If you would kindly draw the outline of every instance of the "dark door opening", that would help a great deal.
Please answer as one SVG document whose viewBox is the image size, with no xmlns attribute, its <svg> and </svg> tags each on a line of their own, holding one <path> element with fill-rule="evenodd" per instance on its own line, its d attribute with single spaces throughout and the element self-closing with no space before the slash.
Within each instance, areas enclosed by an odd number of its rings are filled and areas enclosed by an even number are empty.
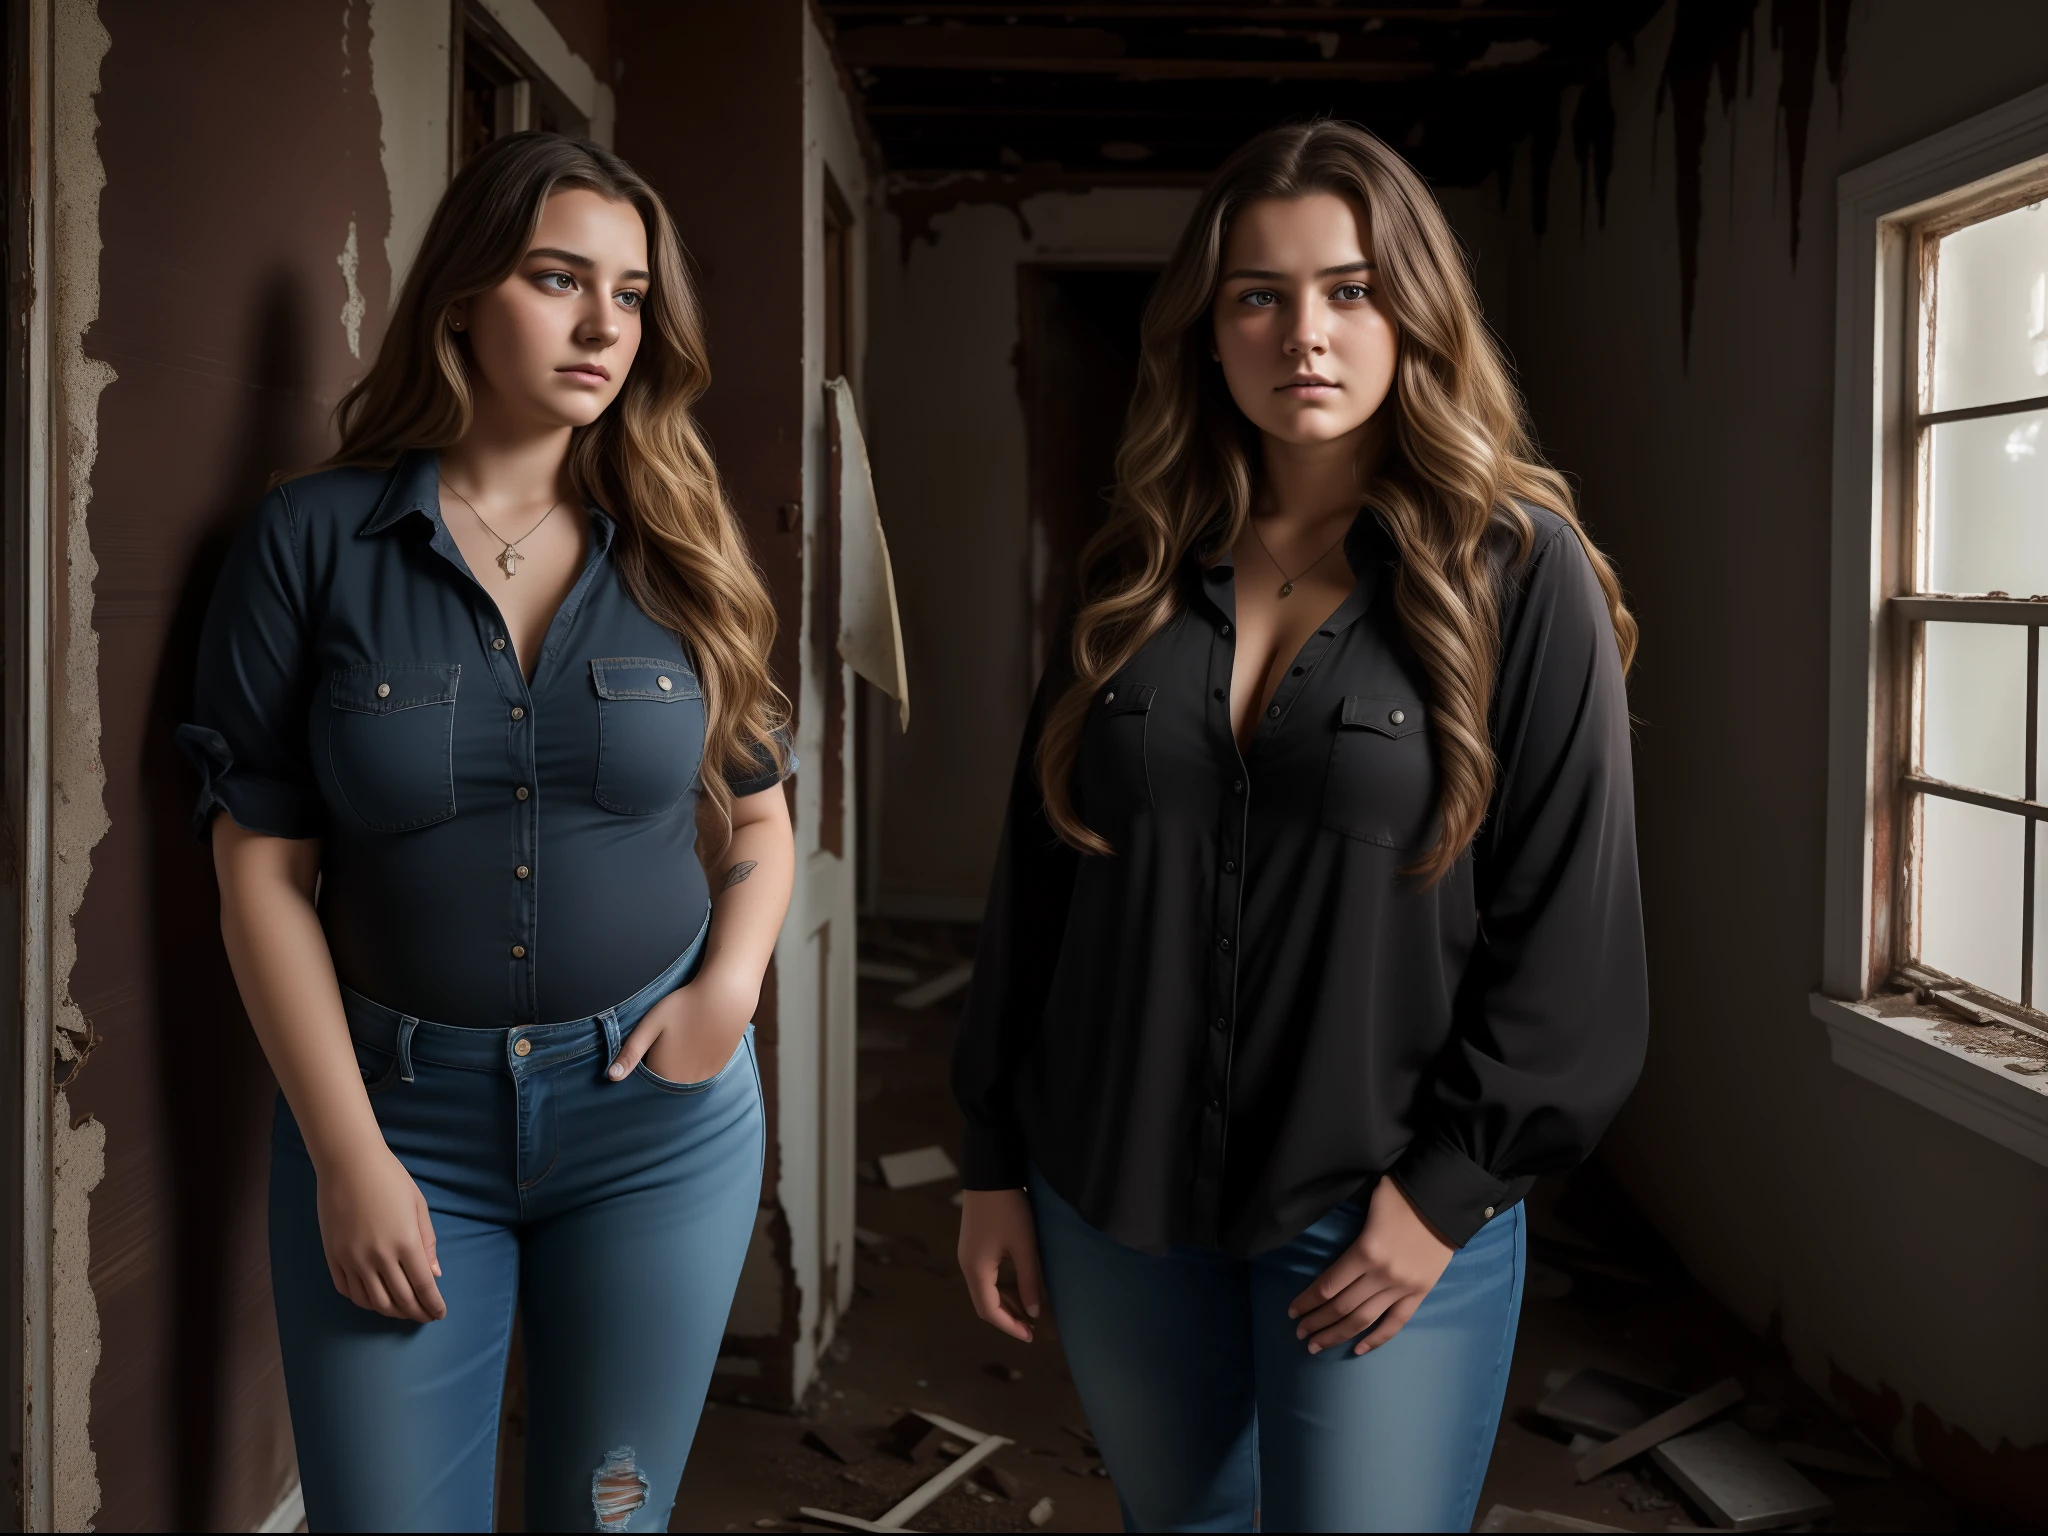
<svg viewBox="0 0 2048 1536">
<path fill-rule="evenodd" d="M 1028 515 L 1027 607 L 1032 625 L 1028 689 L 1035 689 L 1060 612 L 1072 599 L 1081 549 L 1107 518 L 1115 479 L 1114 460 L 1137 372 L 1141 316 L 1159 272 L 1155 266 L 1097 265 L 1027 265 L 1021 269 L 1021 380 L 1027 425 Z"/>
</svg>

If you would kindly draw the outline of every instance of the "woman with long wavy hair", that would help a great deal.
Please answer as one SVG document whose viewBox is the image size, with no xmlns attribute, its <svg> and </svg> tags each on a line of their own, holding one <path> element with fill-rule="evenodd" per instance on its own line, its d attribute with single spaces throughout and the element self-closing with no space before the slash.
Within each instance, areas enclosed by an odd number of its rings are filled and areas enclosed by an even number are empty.
<svg viewBox="0 0 2048 1536">
<path fill-rule="evenodd" d="M 530 1529 L 665 1530 L 753 1227 L 766 1142 L 750 1020 L 791 891 L 794 847 L 783 794 L 786 707 L 767 670 L 775 617 L 691 411 L 709 383 L 701 323 L 674 228 L 654 191 L 623 161 L 591 143 L 529 132 L 493 143 L 456 176 L 427 230 L 372 368 L 339 406 L 340 449 L 318 469 L 280 479 L 242 532 L 212 598 L 191 719 L 178 735 L 204 780 L 195 823 L 214 848 L 225 941 L 245 1006 L 280 1084 L 269 1185 L 272 1283 L 308 1523 L 313 1530 L 490 1530 L 500 1400 L 515 1309 L 523 1321 L 528 1388 L 525 1514 Z"/>
<path fill-rule="evenodd" d="M 1519 1312 L 1529 1183 L 1582 1160 L 1633 1084 L 1645 1049 L 1646 999 L 1624 676 L 1636 635 L 1611 568 L 1577 522 L 1569 487 L 1537 458 L 1510 378 L 1481 317 L 1459 246 L 1424 182 L 1385 144 L 1349 124 L 1322 122 L 1270 130 L 1231 157 L 1201 199 L 1149 302 L 1110 520 L 1084 553 L 1078 607 L 1055 648 L 1028 724 L 953 1072 L 967 1124 L 959 1259 L 979 1315 L 1024 1341 L 1047 1304 L 1131 1529 L 1423 1530 L 1467 1530 L 1492 1446 Z"/>
</svg>

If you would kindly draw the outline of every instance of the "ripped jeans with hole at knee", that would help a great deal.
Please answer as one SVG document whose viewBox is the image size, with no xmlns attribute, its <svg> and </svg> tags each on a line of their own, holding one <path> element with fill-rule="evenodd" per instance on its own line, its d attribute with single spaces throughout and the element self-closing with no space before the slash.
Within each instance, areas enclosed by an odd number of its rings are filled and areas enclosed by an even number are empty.
<svg viewBox="0 0 2048 1536">
<path fill-rule="evenodd" d="M 765 1143 L 761 1090 L 751 1026 L 725 1068 L 704 1083 L 669 1083 L 642 1066 L 618 1083 L 604 1074 L 626 1035 L 652 1005 L 695 973 L 704 935 L 688 951 L 635 997 L 590 1019 L 508 1030 L 453 1028 L 405 1017 L 343 991 L 356 1052 L 385 1141 L 416 1181 L 433 1215 L 447 1317 L 423 1326 L 360 1310 L 334 1289 L 320 1236 L 314 1171 L 293 1115 L 280 1097 L 274 1130 L 269 1213 L 273 1288 L 308 1524 L 312 1531 L 490 1531 L 502 1388 L 515 1307 L 523 1317 L 526 1376 L 525 1526 L 530 1530 L 666 1531 L 757 1214 Z"/>
</svg>

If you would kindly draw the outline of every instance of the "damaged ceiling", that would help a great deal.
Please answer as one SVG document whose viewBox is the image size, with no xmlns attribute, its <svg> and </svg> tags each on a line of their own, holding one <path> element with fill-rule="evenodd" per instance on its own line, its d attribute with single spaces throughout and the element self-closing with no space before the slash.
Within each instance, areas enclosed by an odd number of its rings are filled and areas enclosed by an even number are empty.
<svg viewBox="0 0 2048 1536">
<path fill-rule="evenodd" d="M 1504 0 L 1439 0 L 1435 4 L 1291 3 L 1057 3 L 1053 0 L 934 4 L 819 0 L 862 102 L 878 155 L 898 186 L 946 180 L 964 173 L 1007 174 L 1036 184 L 1200 181 L 1235 146 L 1272 123 L 1326 114 L 1360 122 L 1401 148 L 1435 181 L 1470 185 L 1503 166 L 1514 144 L 1556 111 L 1565 88 L 1603 74 L 1607 47 L 1628 39 L 1657 7 L 1657 0 L 1587 0 L 1535 5 Z"/>
</svg>

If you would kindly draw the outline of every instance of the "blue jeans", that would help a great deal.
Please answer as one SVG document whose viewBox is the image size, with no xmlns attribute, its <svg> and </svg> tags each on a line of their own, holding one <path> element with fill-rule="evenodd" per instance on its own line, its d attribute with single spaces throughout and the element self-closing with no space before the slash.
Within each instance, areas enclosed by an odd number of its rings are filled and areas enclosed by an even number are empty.
<svg viewBox="0 0 2048 1536">
<path fill-rule="evenodd" d="M 1358 1235 L 1363 1204 L 1348 1201 L 1283 1247 L 1246 1259 L 1208 1248 L 1179 1247 L 1160 1257 L 1126 1248 L 1090 1225 L 1033 1170 L 1030 1190 L 1043 1269 L 1066 1358 L 1131 1531 L 1249 1531 L 1308 1531 L 1468 1531 L 1498 1426 L 1519 1313 L 1526 1253 L 1525 1215 L 1519 1203 L 1492 1220 L 1455 1256 L 1438 1284 L 1394 1341 L 1358 1357 L 1347 1344 L 1310 1357 L 1287 1306 Z"/>
<path fill-rule="evenodd" d="M 527 1381 L 525 1516 L 528 1530 L 666 1531 L 755 1221 L 766 1142 L 752 1027 L 719 1075 L 698 1084 L 669 1083 L 642 1066 L 615 1084 L 604 1073 L 626 1035 L 653 1004 L 694 974 L 704 935 L 688 951 L 635 997 L 590 1019 L 519 1029 L 454 1028 L 406 1018 L 343 989 L 355 1049 L 385 1140 L 417 1183 L 433 1215 L 447 1316 L 429 1325 L 393 1320 L 356 1307 L 333 1287 L 320 1237 L 314 1171 L 291 1111 L 280 1097 L 273 1132 L 270 1234 L 274 1303 L 310 1530 L 491 1531 L 500 1401 L 515 1306 L 523 1312 Z"/>
</svg>

